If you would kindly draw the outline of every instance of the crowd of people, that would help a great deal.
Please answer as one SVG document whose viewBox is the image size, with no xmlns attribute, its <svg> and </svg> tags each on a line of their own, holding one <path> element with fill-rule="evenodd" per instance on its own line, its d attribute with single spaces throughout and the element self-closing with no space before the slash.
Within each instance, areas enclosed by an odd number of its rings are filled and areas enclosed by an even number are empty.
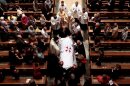
<svg viewBox="0 0 130 86">
<path fill-rule="evenodd" d="M 102 3 L 102 0 L 90 0 L 88 6 L 90 9 L 94 11 L 95 10 L 101 10 L 102 8 L 106 8 L 110 11 L 111 11 L 116 7 L 118 7 L 119 10 L 123 10 L 124 8 L 128 8 L 130 11 L 130 0 L 129 2 L 126 7 L 125 4 L 126 3 L 125 0 L 119 0 L 118 6 L 116 3 L 116 0 L 108 0 L 105 5 Z"/>
<path fill-rule="evenodd" d="M 11 47 L 9 53 L 9 61 L 11 65 L 10 68 L 13 78 L 18 79 L 20 75 L 19 72 L 14 65 L 20 65 L 25 62 L 27 64 L 34 64 L 34 76 L 33 74 L 34 79 L 41 79 L 42 74 L 39 65 L 41 64 L 45 64 L 46 61 L 48 61 L 48 71 L 47 75 L 51 78 L 55 78 L 53 85 L 58 86 L 66 86 L 67 81 L 69 86 L 76 86 L 80 85 L 80 77 L 84 74 L 86 73 L 85 67 L 86 61 L 87 63 L 84 47 L 83 42 L 85 38 L 83 36 L 82 38 L 81 30 L 85 32 L 86 31 L 88 31 L 88 24 L 90 20 L 92 24 L 95 51 L 99 51 L 101 57 L 97 59 L 97 63 L 95 63 L 99 66 L 101 65 L 101 61 L 103 57 L 103 51 L 99 49 L 100 45 L 100 36 L 103 35 L 105 41 L 111 39 L 115 40 L 121 38 L 122 41 L 126 41 L 128 36 L 128 26 L 127 26 L 121 31 L 121 35 L 118 34 L 119 27 L 117 23 L 114 23 L 113 26 L 109 23 L 104 24 L 104 34 L 102 35 L 101 33 L 101 27 L 102 23 L 101 22 L 101 18 L 99 13 L 94 14 L 93 17 L 90 18 L 86 9 L 81 6 L 77 0 L 69 9 L 66 4 L 65 1 L 61 1 L 59 4 L 57 13 L 53 13 L 53 15 L 51 12 L 54 6 L 53 1 L 54 0 L 44 0 L 40 6 L 39 6 L 38 2 L 40 1 L 36 0 L 19 0 L 20 3 L 33 3 L 33 11 L 35 12 L 42 11 L 42 13 L 38 16 L 34 14 L 28 15 L 24 12 L 25 8 L 23 8 L 17 5 L 13 6 L 13 7 L 9 5 L 9 6 L 1 4 L 0 7 L 0 11 L 3 13 L 0 13 L 0 40 L 3 41 L 9 41 L 12 36 L 15 39 L 16 43 L 16 47 Z M 104 83 L 111 86 L 117 86 L 119 85 L 114 85 L 114 83 L 110 77 L 106 75 L 98 76 L 99 82 Z M 91 0 L 91 1 L 88 7 L 89 7 L 93 10 L 97 9 L 98 10 L 102 9 L 101 8 L 102 4 L 101 0 Z M 115 5 L 115 0 L 110 0 L 107 5 L 109 6 L 107 6 L 109 10 L 113 10 Z M 4 12 L 10 10 L 14 10 L 17 12 L 17 16 L 13 15 L 7 16 L 9 15 L 4 14 Z M 125 3 L 124 0 L 120 0 L 119 7 L 122 10 Z M 43 52 L 47 50 L 49 48 L 51 48 L 48 56 L 46 58 L 43 53 Z M 69 61 L 68 61 L 63 60 L 70 56 L 73 59 L 69 58 Z M 8 3 L 12 2 L 13 4 L 15 0 L 7 0 Z M 1 72 L 1 76 L 2 80 L 4 79 L 3 72 Z M 53 38 L 50 40 L 54 42 L 47 43 L 50 38 L 51 37 Z M 51 30 L 53 31 L 49 34 L 46 30 Z M 12 32 L 15 31 L 16 33 L 12 35 L 9 33 Z M 112 76 L 116 74 L 115 73 L 115 72 L 110 76 L 115 77 L 119 76 Z M 28 32 L 27 37 L 24 32 Z M 105 80 L 104 82 L 100 80 L 101 78 Z M 63 55 L 64 52 L 67 52 L 67 54 L 65 53 L 67 55 Z M 36 83 L 32 80 L 28 80 L 31 81 L 35 84 Z M 3 6 L 7 6 L 4 9 Z M 40 24 L 37 24 L 39 20 Z M 112 34 L 110 34 L 110 31 L 112 31 Z M 65 43 L 62 43 L 64 39 Z M 120 71 L 116 71 L 117 74 Z M 121 70 L 120 66 L 118 69 Z M 111 71 L 113 72 L 116 68 Z M 76 60 L 74 61 L 70 61 L 71 60 Z M 61 45 L 65 44 L 65 46 Z M 27 40 L 24 39 L 27 38 Z"/>
<path fill-rule="evenodd" d="M 80 78 L 85 72 L 85 65 L 86 61 L 85 56 L 85 52 L 83 44 L 83 39 L 80 31 L 83 30 L 87 30 L 88 17 L 88 13 L 86 11 L 84 7 L 83 9 L 77 0 L 73 5 L 71 10 L 68 9 L 64 1 L 61 1 L 58 7 L 58 11 L 57 14 L 51 14 L 51 11 L 53 7 L 53 1 L 51 0 L 44 0 L 42 7 L 39 7 L 38 0 L 33 0 L 35 1 L 27 1 L 33 3 L 33 11 L 37 12 L 42 11 L 42 13 L 41 14 L 37 16 L 34 14 L 27 15 L 24 11 L 25 9 L 18 5 L 11 6 L 10 4 L 8 7 L 5 3 L 5 5 L 1 4 L 1 12 L 2 12 L 0 16 L 0 31 L 1 35 L 0 36 L 0 40 L 3 41 L 16 42 L 15 46 L 10 47 L 9 56 L 10 68 L 11 74 L 13 79 L 19 79 L 20 75 L 19 71 L 16 67 L 15 65 L 21 65 L 24 63 L 30 65 L 34 65 L 33 70 L 33 75 L 32 75 L 34 79 L 41 79 L 42 77 L 42 73 L 40 68 L 39 65 L 44 64 L 47 60 L 48 62 L 48 71 L 47 75 L 51 77 L 55 77 L 55 84 L 56 86 L 61 85 L 65 85 L 65 84 L 64 80 L 68 82 L 69 86 L 77 86 L 80 82 Z M 43 52 L 49 48 L 49 43 L 47 43 L 50 38 L 48 37 L 52 37 L 60 49 L 61 53 L 61 48 L 59 40 L 60 41 L 65 40 L 67 37 L 67 40 L 71 40 L 71 49 L 68 45 L 68 49 L 66 46 L 66 52 L 70 53 L 70 52 L 74 51 L 74 53 L 72 53 L 72 59 L 69 60 L 78 59 L 76 60 L 78 61 L 75 60 L 75 64 L 71 63 L 71 60 L 70 62 L 72 65 L 67 68 L 66 67 L 67 65 L 65 66 L 64 60 L 59 59 L 57 58 L 63 55 L 59 54 L 61 55 L 49 54 L 46 58 L 43 53 Z M 12 11 L 13 10 L 17 12 L 17 15 L 9 15 L 9 16 L 3 13 L 8 10 Z M 3 75 L 0 80 L 4 80 L 4 72 L 1 71 L 1 76 Z M 14 0 L 10 0 L 6 2 L 9 3 L 14 3 Z M 52 33 L 48 34 L 47 30 L 50 30 L 51 27 Z M 20 0 L 20 2 L 25 3 L 26 1 L 27 0 Z M 10 41 L 10 37 L 14 39 L 14 41 Z M 40 24 L 37 22 L 39 20 Z M 3 6 L 6 6 L 4 9 Z"/>
<path fill-rule="evenodd" d="M 20 74 L 20 73 L 16 66 L 26 64 L 31 66 L 32 64 L 33 68 L 33 72 L 32 77 L 35 79 L 42 79 L 43 75 L 43 74 L 39 65 L 43 65 L 46 64 L 46 60 L 48 60 L 44 57 L 46 57 L 43 52 L 47 50 L 49 46 L 49 44 L 50 34 L 46 31 L 51 29 L 49 20 L 50 20 L 51 11 L 53 7 L 53 4 L 51 0 L 44 0 L 42 3 L 42 7 L 38 7 L 38 0 L 32 0 L 34 1 L 28 0 L 19 0 L 20 3 L 33 3 L 33 7 L 32 5 L 33 11 L 40 11 L 38 10 L 39 8 L 41 12 L 42 10 L 41 14 L 38 14 L 38 16 L 34 14 L 26 15 L 27 14 L 23 12 L 29 8 L 23 8 L 18 5 L 7 5 L 7 4 L 16 2 L 14 1 L 16 0 L 7 0 L 7 3 L 1 3 L 1 7 L 0 20 L 0 40 L 3 42 L 15 43 L 14 47 L 13 45 L 9 46 L 7 45 L 9 52 L 9 60 L 8 58 L 10 65 L 10 74 L 12 77 L 12 79 L 19 80 L 21 75 Z M 5 79 L 7 75 L 5 73 L 5 69 L 1 70 L 0 71 L 0 81 L 6 80 Z M 11 11 L 16 11 L 16 15 L 11 14 L 9 15 L 3 13 L 10 10 Z M 36 86 L 36 82 L 35 84 L 34 80 L 30 80 L 34 82 L 27 81 L 29 82 L 26 83 L 30 84 L 27 86 Z M 4 49 L 5 45 L 4 47 L 3 45 L 1 49 Z M 13 39 L 13 41 L 10 40 Z M 37 22 L 38 21 L 40 22 Z"/>
</svg>

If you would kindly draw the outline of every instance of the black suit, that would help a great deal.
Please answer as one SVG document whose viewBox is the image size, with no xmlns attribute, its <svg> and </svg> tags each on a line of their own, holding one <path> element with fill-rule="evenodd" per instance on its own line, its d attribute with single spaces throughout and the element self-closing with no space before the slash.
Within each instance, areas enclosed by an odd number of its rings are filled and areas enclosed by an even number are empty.
<svg viewBox="0 0 130 86">
<path fill-rule="evenodd" d="M 130 2 L 129 0 L 128 10 L 130 11 Z"/>
<path fill-rule="evenodd" d="M 100 27 L 96 28 L 95 26 L 93 33 L 94 31 L 94 38 L 100 35 L 101 29 Z"/>
<path fill-rule="evenodd" d="M 111 5 L 108 5 L 108 8 L 110 11 L 114 9 L 115 5 L 115 0 L 109 0 L 109 2 L 107 2 Z"/>
<path fill-rule="evenodd" d="M 120 0 L 119 5 L 119 9 L 122 10 L 123 9 L 125 4 L 125 0 Z"/>
</svg>

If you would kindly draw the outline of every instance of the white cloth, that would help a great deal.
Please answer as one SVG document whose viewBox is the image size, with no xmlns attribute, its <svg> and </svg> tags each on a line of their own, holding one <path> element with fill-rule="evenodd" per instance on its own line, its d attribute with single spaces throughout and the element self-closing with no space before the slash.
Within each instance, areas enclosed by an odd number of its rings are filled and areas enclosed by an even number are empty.
<svg viewBox="0 0 130 86">
<path fill-rule="evenodd" d="M 74 55 L 74 51 L 73 40 L 69 37 L 65 37 L 67 38 L 63 38 L 59 39 L 59 43 L 60 53 L 60 61 L 64 62 L 63 63 L 62 67 L 65 69 L 69 69 L 69 68 L 73 67 L 74 64 L 77 65 L 76 63 L 76 59 Z"/>
<path fill-rule="evenodd" d="M 74 17 L 74 18 L 78 18 L 81 13 L 82 13 L 82 8 L 80 4 L 79 6 L 79 3 L 77 7 L 74 3 L 72 6 L 72 13 Z"/>
</svg>

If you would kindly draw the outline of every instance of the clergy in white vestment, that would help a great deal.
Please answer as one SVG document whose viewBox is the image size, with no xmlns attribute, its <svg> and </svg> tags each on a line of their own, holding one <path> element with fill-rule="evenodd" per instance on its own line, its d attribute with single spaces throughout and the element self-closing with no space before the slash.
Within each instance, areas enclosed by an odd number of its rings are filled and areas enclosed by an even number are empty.
<svg viewBox="0 0 130 86">
<path fill-rule="evenodd" d="M 80 4 L 79 5 L 78 1 L 76 1 L 75 4 L 72 5 L 72 10 L 71 8 L 72 11 L 72 15 L 75 17 L 73 18 L 78 18 L 78 17 L 82 12 L 82 8 Z"/>
<path fill-rule="evenodd" d="M 62 9 L 63 11 L 67 13 L 68 11 L 67 5 L 66 5 L 64 1 L 61 1 L 60 5 L 59 3 L 59 8 L 57 9 Z"/>
</svg>

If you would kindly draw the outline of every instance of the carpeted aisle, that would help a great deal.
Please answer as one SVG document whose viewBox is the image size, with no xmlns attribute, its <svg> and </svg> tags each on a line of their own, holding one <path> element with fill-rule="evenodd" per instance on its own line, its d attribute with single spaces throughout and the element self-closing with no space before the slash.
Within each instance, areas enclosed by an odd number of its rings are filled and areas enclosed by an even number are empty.
<svg viewBox="0 0 130 86">
<path fill-rule="evenodd" d="M 87 38 L 89 37 L 86 37 L 87 32 L 85 32 L 81 31 L 82 35 L 84 39 L 84 42 L 83 42 L 85 49 L 86 54 L 86 58 L 88 61 L 88 63 L 86 63 L 86 71 L 87 71 L 85 75 L 84 75 L 80 78 L 80 82 L 81 86 L 83 86 L 86 78 L 89 78 L 90 72 L 89 68 L 90 70 L 89 65 L 89 46 L 88 39 Z M 81 8 L 85 7 L 85 1 L 87 0 L 64 0 L 64 1 L 68 8 L 68 10 L 71 10 L 73 4 L 77 1 L 79 2 L 79 4 L 83 7 Z M 62 0 L 55 0 L 56 2 L 56 6 L 55 11 L 57 14 L 58 10 L 58 7 L 60 3 Z M 46 86 L 50 86 L 50 82 L 51 84 L 54 80 L 53 79 L 49 79 L 48 85 Z"/>
</svg>

